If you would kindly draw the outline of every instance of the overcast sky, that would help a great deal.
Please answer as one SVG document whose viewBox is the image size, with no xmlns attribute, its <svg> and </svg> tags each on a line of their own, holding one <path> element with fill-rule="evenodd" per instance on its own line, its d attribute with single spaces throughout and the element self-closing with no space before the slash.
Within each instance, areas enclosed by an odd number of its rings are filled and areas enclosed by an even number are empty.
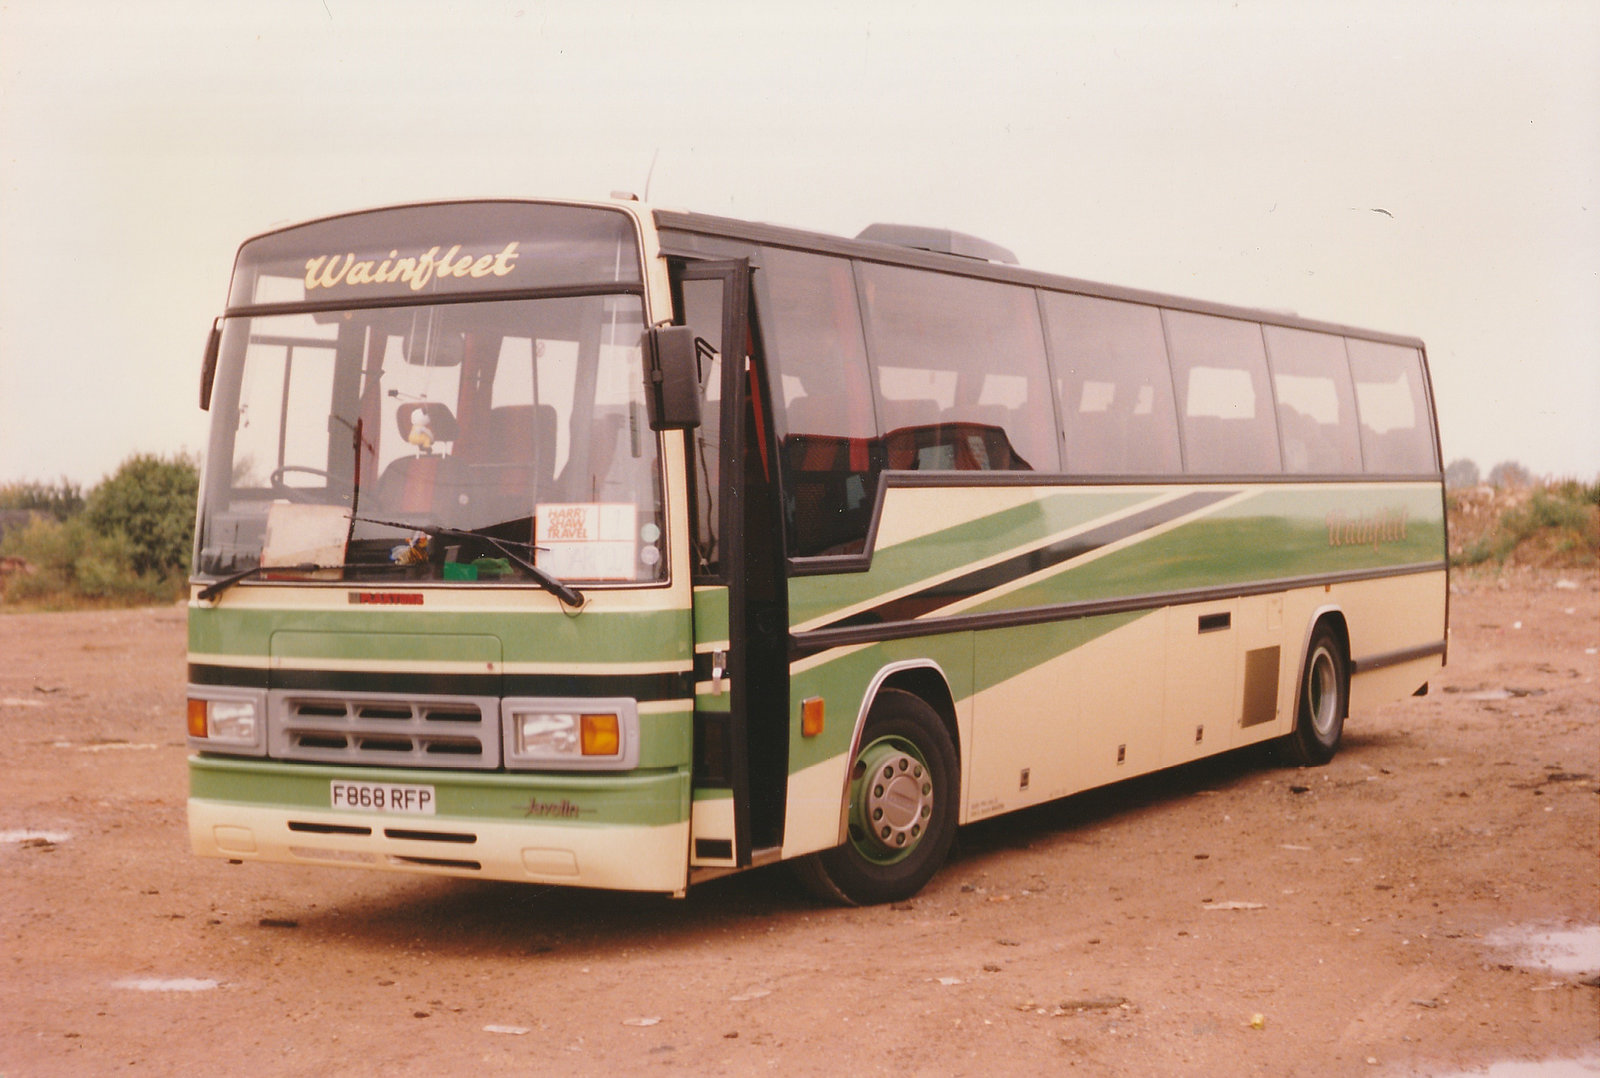
<svg viewBox="0 0 1600 1078">
<path fill-rule="evenodd" d="M 482 2 L 0 0 L 0 481 L 67 478 L 91 486 L 131 453 L 202 449 L 206 420 L 196 405 L 199 359 L 240 241 L 287 222 L 396 201 L 468 196 L 581 196 L 643 190 L 658 204 L 853 235 L 871 221 L 932 224 L 974 233 L 1009 247 L 1031 268 L 1421 336 L 1429 346 L 1446 459 L 1519 460 L 1536 472 L 1594 477 L 1600 466 L 1600 7 L 1591 0 L 1253 2 L 954 1 L 809 3 Z"/>
</svg>

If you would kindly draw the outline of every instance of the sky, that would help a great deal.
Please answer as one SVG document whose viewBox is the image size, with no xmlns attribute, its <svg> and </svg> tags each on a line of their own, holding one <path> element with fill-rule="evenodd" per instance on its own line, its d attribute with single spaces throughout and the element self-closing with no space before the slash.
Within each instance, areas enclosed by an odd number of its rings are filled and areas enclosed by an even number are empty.
<svg viewBox="0 0 1600 1078">
<path fill-rule="evenodd" d="M 1342 0 L 1338 2 L 853 0 L 794 3 L 327 0 L 0 0 L 0 482 L 66 479 L 89 488 L 133 453 L 200 452 L 207 418 L 197 405 L 199 363 L 240 242 L 272 227 L 344 211 L 432 198 L 645 195 L 656 204 L 853 236 L 874 220 L 955 228 L 1010 247 L 1029 268 L 1417 336 L 1428 344 L 1446 460 L 1519 461 L 1536 474 L 1600 475 L 1600 5 L 1586 0 Z"/>
</svg>

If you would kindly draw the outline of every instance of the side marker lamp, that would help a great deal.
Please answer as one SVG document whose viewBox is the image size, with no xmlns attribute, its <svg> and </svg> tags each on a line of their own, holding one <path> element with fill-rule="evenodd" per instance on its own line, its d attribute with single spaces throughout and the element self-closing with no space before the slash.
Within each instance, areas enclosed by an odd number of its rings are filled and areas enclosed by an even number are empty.
<svg viewBox="0 0 1600 1078">
<path fill-rule="evenodd" d="M 825 719 L 825 707 L 823 698 L 819 697 L 807 698 L 801 702 L 801 731 L 803 736 L 807 738 L 817 737 L 823 732 Z"/>
</svg>

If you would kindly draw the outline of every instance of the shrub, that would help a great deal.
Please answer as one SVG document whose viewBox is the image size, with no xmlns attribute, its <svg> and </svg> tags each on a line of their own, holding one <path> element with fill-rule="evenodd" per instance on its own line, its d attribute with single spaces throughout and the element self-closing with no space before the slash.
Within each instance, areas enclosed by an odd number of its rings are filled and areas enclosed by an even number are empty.
<svg viewBox="0 0 1600 1078">
<path fill-rule="evenodd" d="M 20 557 L 28 564 L 28 571 L 6 578 L 4 596 L 9 601 L 38 602 L 68 592 L 71 584 L 71 543 L 75 541 L 67 535 L 67 527 L 52 518 L 39 516 L 23 527 L 9 531 L 0 543 L 0 555 Z"/>
<path fill-rule="evenodd" d="M 10 507 L 41 510 L 27 525 L 9 530 L 0 542 L 0 554 L 23 558 L 29 571 L 13 574 L 4 581 L 4 600 L 58 608 L 82 604 L 117 605 L 169 601 L 181 595 L 186 581 L 198 485 L 198 465 L 182 454 L 169 459 L 137 454 L 82 499 L 66 480 L 53 487 L 35 483 L 14 484 L 0 492 L 0 496 L 27 503 Z"/>
<path fill-rule="evenodd" d="M 124 605 L 169 601 L 181 594 L 182 578 L 133 570 L 133 546 L 121 533 L 101 534 L 90 527 L 82 514 L 62 523 L 45 516 L 8 535 L 0 546 L 0 554 L 22 557 L 31 570 L 7 578 L 3 598 L 8 602 L 58 609 L 82 605 Z"/>
<path fill-rule="evenodd" d="M 1457 565 L 1477 565 L 1491 560 L 1503 564 L 1509 560 L 1536 565 L 1565 566 L 1591 566 L 1600 561 L 1600 480 L 1593 483 L 1566 480 L 1539 486 L 1504 505 L 1488 528 L 1465 545 L 1454 561 Z"/>
<path fill-rule="evenodd" d="M 132 574 L 176 581 L 186 574 L 192 543 L 198 485 L 198 468 L 194 460 L 181 454 L 168 460 L 141 453 L 130 458 L 90 493 L 83 517 L 96 533 L 107 538 L 118 536 Z"/>
<path fill-rule="evenodd" d="M 58 521 L 64 521 L 81 511 L 85 503 L 79 486 L 64 478 L 53 484 L 47 484 L 35 481 L 18 482 L 0 486 L 0 510 L 34 510 L 46 513 Z"/>
</svg>

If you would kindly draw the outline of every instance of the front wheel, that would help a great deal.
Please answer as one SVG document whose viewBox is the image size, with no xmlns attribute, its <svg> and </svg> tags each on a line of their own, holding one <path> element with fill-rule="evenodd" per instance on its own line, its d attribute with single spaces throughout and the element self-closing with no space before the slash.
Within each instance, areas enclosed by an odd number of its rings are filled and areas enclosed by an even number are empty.
<svg viewBox="0 0 1600 1078">
<path fill-rule="evenodd" d="M 916 893 L 932 878 L 947 856 L 956 828 L 957 755 L 949 734 L 937 714 L 917 696 L 898 690 L 883 690 L 874 701 L 850 773 L 847 838 L 843 845 L 802 858 L 795 865 L 796 875 L 814 893 L 823 899 L 853 905 L 870 905 L 905 899 Z"/>
<path fill-rule="evenodd" d="M 1302 676 L 1294 730 L 1282 743 L 1290 759 L 1301 766 L 1318 766 L 1328 763 L 1338 751 L 1349 703 L 1349 680 L 1348 661 L 1337 635 L 1326 625 L 1319 625 L 1312 636 Z"/>
</svg>

